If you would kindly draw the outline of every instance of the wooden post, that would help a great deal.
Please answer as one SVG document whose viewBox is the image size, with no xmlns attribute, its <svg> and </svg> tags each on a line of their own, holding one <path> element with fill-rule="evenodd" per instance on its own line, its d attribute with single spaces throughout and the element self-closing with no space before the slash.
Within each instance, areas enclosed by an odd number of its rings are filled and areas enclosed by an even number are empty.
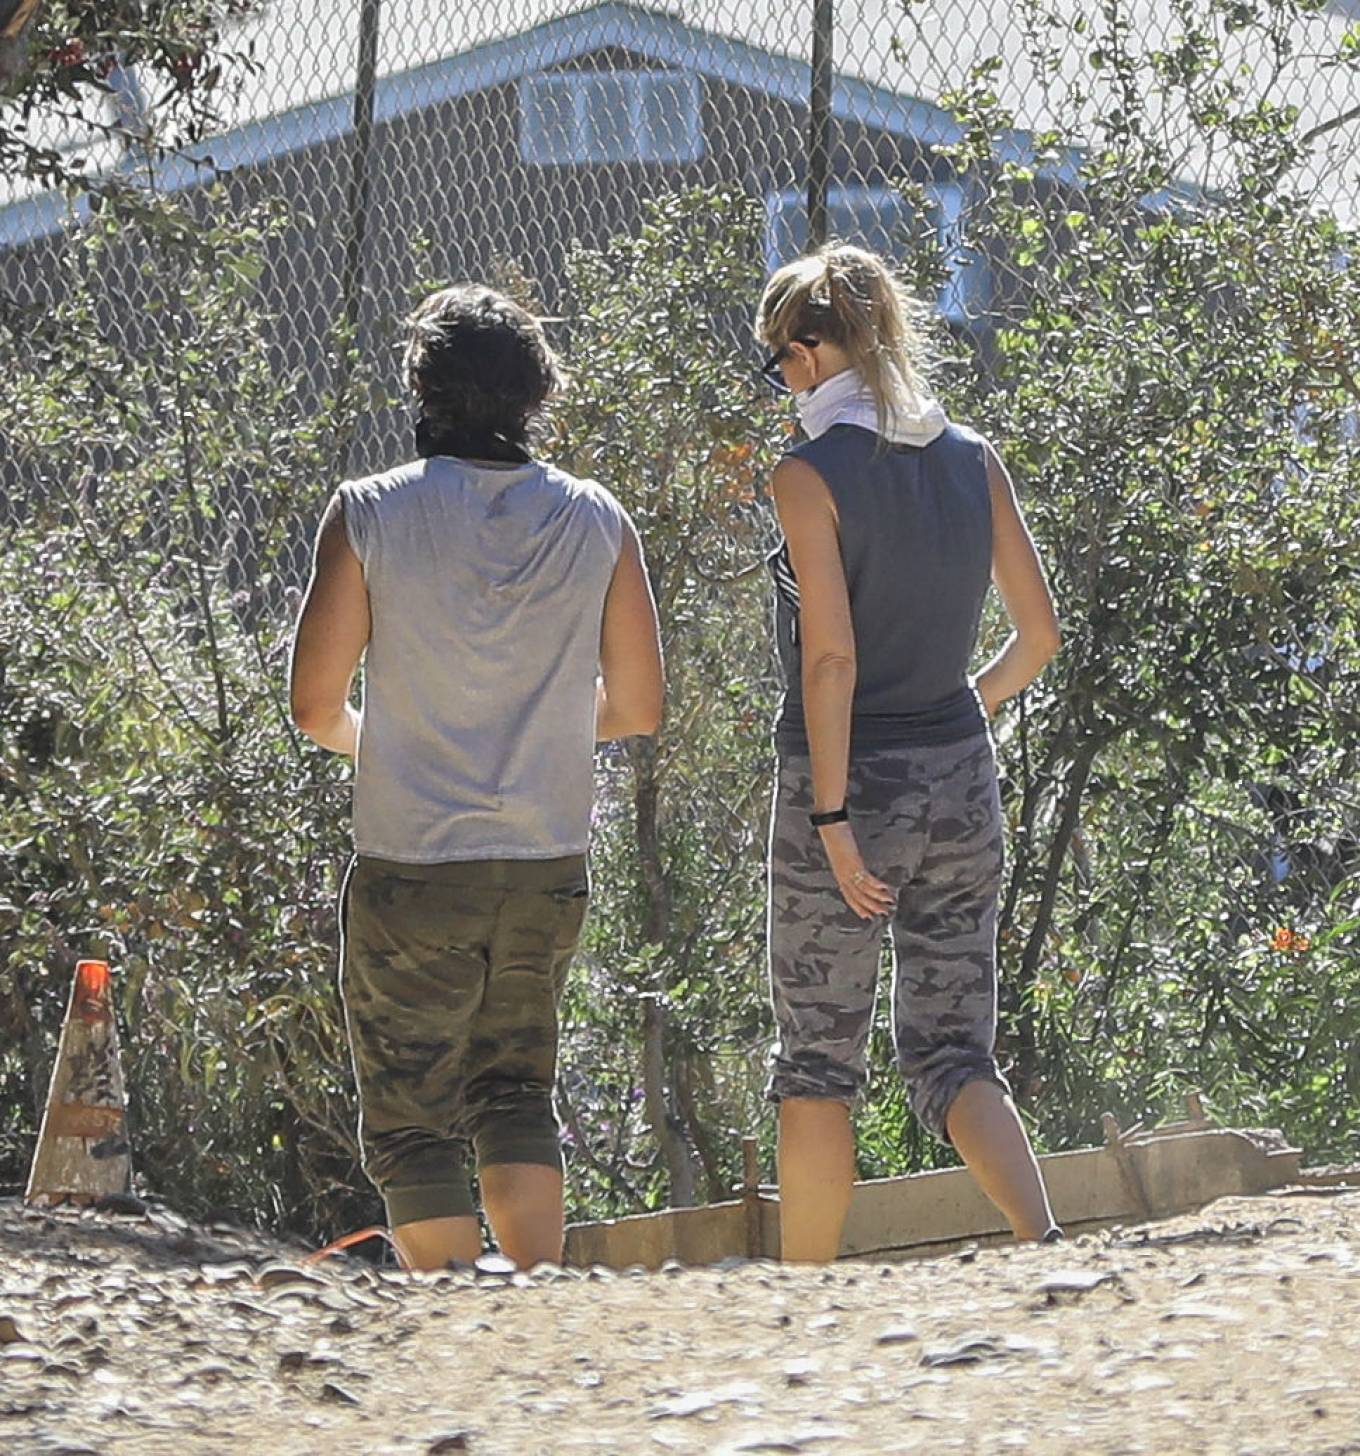
<svg viewBox="0 0 1360 1456">
<path fill-rule="evenodd" d="M 751 1259 L 764 1257 L 761 1208 L 760 1202 L 758 1144 L 754 1137 L 743 1137 L 742 1142 L 743 1168 L 742 1196 L 745 1218 L 746 1256 Z"/>
<path fill-rule="evenodd" d="M 1102 1114 L 1102 1123 L 1107 1147 L 1114 1156 L 1126 1188 L 1143 1218 L 1153 1218 L 1153 1211 L 1137 1169 L 1126 1146 L 1116 1118 L 1111 1112 Z"/>
</svg>

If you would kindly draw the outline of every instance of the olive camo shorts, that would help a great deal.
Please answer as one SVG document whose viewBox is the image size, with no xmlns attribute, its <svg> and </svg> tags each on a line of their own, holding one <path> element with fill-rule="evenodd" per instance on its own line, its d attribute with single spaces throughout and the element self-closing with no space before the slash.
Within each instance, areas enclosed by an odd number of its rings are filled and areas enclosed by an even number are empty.
<svg viewBox="0 0 1360 1456">
<path fill-rule="evenodd" d="M 809 758 L 787 755 L 780 764 L 771 829 L 769 935 L 772 999 L 777 1030 L 768 1096 L 854 1100 L 867 1081 L 866 1059 L 885 931 L 893 949 L 892 1020 L 896 1058 L 917 1116 L 934 1135 L 947 1140 L 946 1115 L 957 1093 L 978 1078 L 1010 1091 L 994 1060 L 997 996 L 995 947 L 997 902 L 1003 865 L 1003 834 L 991 736 L 976 735 L 954 744 L 862 750 L 852 757 L 847 803 L 866 866 L 898 894 L 892 915 L 865 922 L 850 909 L 839 891 L 817 831 L 807 821 L 813 802 Z"/>
<path fill-rule="evenodd" d="M 561 1166 L 559 1131 L 552 1105 L 558 1036 L 558 1006 L 567 969 L 579 938 L 588 898 L 587 862 L 576 858 L 411 865 L 360 857 L 352 863 L 341 893 L 341 992 L 360 1102 L 360 1140 L 365 1171 L 384 1195 L 390 1224 L 474 1213 L 468 1166 L 470 1148 L 479 1166 L 514 1162 Z"/>
</svg>

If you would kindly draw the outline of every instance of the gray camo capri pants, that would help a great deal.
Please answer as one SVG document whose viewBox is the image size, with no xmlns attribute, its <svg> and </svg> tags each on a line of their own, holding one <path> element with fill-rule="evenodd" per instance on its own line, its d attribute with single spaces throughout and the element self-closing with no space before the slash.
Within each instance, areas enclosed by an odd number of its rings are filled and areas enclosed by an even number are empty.
<svg viewBox="0 0 1360 1456">
<path fill-rule="evenodd" d="M 984 1080 L 1010 1092 L 994 1058 L 997 1008 L 996 917 L 1004 854 L 997 778 L 990 734 L 950 744 L 861 750 L 852 754 L 847 802 L 866 866 L 898 894 L 892 915 L 863 921 L 844 903 L 817 832 L 807 821 L 813 805 L 810 759 L 781 753 L 771 826 L 768 929 L 772 997 L 777 1036 L 768 1091 L 771 1100 L 796 1097 L 854 1101 L 868 1080 L 866 1059 L 885 933 L 890 937 L 892 956 L 892 1021 L 896 1059 L 917 1118 L 936 1136 L 947 1142 L 946 1115 L 956 1095 L 971 1081 Z"/>
</svg>

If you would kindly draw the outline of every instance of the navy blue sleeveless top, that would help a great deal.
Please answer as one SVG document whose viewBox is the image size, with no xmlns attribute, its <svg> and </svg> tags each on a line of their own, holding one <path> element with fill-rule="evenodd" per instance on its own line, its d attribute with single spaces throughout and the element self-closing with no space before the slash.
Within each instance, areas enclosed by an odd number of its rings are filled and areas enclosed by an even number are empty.
<svg viewBox="0 0 1360 1456">
<path fill-rule="evenodd" d="M 852 749 L 948 744 L 985 730 L 985 717 L 967 674 L 991 577 L 992 541 L 991 498 L 982 438 L 952 423 L 930 446 L 882 445 L 879 436 L 863 427 L 841 424 L 788 452 L 817 470 L 835 501 L 856 646 L 857 676 L 852 708 Z M 785 544 L 769 559 L 776 586 L 776 637 L 786 690 L 776 729 L 777 747 L 788 754 L 808 752 L 802 693 L 798 590 Z"/>
</svg>

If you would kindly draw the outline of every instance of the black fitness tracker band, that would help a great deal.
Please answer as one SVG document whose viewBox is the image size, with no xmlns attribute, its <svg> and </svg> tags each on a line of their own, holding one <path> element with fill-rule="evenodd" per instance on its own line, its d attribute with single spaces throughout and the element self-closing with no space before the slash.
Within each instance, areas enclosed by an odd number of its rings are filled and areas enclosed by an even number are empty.
<svg viewBox="0 0 1360 1456">
<path fill-rule="evenodd" d="M 812 827 L 817 828 L 838 823 L 848 822 L 849 816 L 847 808 L 843 805 L 835 810 L 819 813 L 811 813 L 809 817 Z"/>
</svg>

